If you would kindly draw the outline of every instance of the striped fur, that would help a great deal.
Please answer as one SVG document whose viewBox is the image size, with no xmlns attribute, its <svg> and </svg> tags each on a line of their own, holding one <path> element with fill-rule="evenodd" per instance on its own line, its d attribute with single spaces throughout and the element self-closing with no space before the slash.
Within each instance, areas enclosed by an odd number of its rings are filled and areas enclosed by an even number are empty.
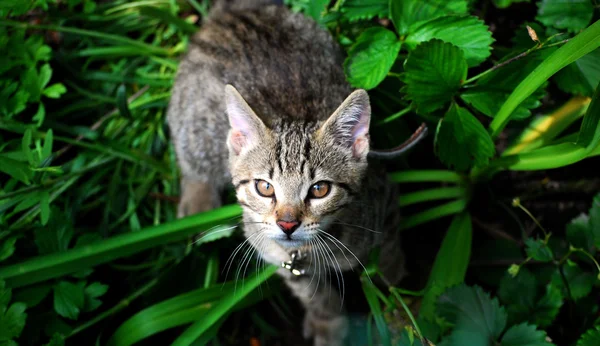
<svg viewBox="0 0 600 346">
<path fill-rule="evenodd" d="M 367 162 L 370 109 L 366 91 L 353 91 L 345 79 L 342 67 L 343 55 L 333 38 L 313 21 L 282 6 L 271 5 L 237 10 L 220 8 L 208 18 L 199 32 L 192 38 L 189 51 L 182 60 L 168 110 L 168 119 L 182 175 L 182 196 L 179 208 L 179 217 L 218 207 L 221 202 L 219 197 L 227 184 L 233 183 L 240 204 L 244 209 L 244 231 L 249 241 L 266 261 L 277 265 L 290 259 L 290 254 L 298 249 L 308 252 L 311 263 L 306 276 L 294 277 L 285 268 L 280 271 L 294 295 L 299 298 L 307 309 L 304 326 L 305 337 L 314 337 L 315 345 L 339 345 L 345 334 L 346 321 L 341 306 L 341 297 L 327 293 L 331 285 L 338 286 L 334 272 L 359 268 L 373 248 L 382 247 L 382 265 L 396 282 L 403 274 L 403 263 L 397 235 L 398 221 L 396 189 L 385 178 L 385 172 Z M 299 227 L 288 240 L 275 222 L 284 215 L 302 221 Z M 323 199 L 310 199 L 307 194 L 312 185 L 319 181 L 331 182 L 331 192 Z M 255 189 L 256 179 L 268 181 L 276 189 L 274 198 L 261 197 Z"/>
</svg>

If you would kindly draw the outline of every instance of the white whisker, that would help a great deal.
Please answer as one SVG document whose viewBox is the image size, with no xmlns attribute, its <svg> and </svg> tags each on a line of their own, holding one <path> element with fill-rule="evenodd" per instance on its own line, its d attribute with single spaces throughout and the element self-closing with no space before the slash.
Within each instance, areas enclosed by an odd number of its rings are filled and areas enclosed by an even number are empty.
<svg viewBox="0 0 600 346">
<path fill-rule="evenodd" d="M 333 236 L 323 230 L 317 229 L 318 232 L 325 235 L 326 236 L 330 239 L 340 244 L 341 245 L 355 258 L 366 274 L 370 282 L 373 283 L 365 267 L 355 254 L 342 242 Z"/>
</svg>

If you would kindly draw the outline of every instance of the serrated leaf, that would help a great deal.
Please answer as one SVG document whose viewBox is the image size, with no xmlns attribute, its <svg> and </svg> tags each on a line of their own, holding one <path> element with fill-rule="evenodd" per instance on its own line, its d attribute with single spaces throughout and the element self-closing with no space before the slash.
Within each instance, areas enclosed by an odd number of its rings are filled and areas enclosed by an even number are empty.
<svg viewBox="0 0 600 346">
<path fill-rule="evenodd" d="M 62 281 L 54 286 L 54 309 L 59 315 L 69 319 L 76 320 L 78 319 L 80 311 L 84 308 L 85 301 L 85 297 L 83 288 L 79 286 L 66 281 Z"/>
<path fill-rule="evenodd" d="M 438 304 L 437 308 L 438 314 L 449 322 L 454 324 L 454 328 L 449 338 L 451 341 L 450 345 L 488 345 L 489 340 L 495 340 L 500 336 L 506 325 L 506 313 L 496 298 L 492 298 L 480 287 L 476 286 L 470 287 L 462 284 L 458 286 L 451 288 L 438 299 Z"/>
<path fill-rule="evenodd" d="M 544 262 L 548 262 L 552 261 L 553 257 L 552 251 L 548 245 L 543 242 L 543 240 L 539 239 L 535 240 L 535 239 L 530 238 L 525 241 L 526 248 L 526 252 L 528 256 L 536 260 Z"/>
<path fill-rule="evenodd" d="M 346 0 L 340 10 L 349 21 L 368 20 L 375 17 L 384 18 L 388 17 L 389 13 L 389 0 Z"/>
<path fill-rule="evenodd" d="M 554 80 L 559 89 L 568 93 L 579 95 L 590 96 L 592 95 L 596 87 L 600 82 L 600 49 L 597 49 L 584 56 L 562 69 L 554 76 Z"/>
<path fill-rule="evenodd" d="M 59 83 L 55 83 L 48 87 L 43 90 L 43 95 L 49 98 L 57 99 L 58 98 L 67 91 L 65 86 L 63 84 Z"/>
<path fill-rule="evenodd" d="M 495 146 L 488 132 L 478 120 L 467 110 L 458 106 L 453 103 L 448 111 L 438 125 L 434 142 L 435 150 L 440 160 L 446 165 L 460 171 L 464 171 L 474 166 L 484 166 L 495 153 Z"/>
<path fill-rule="evenodd" d="M 588 26 L 593 16 L 594 8 L 591 1 L 587 0 L 542 0 L 539 2 L 538 13 L 535 19 L 547 26 L 553 27 L 557 29 L 566 29 L 572 32 L 576 32 L 583 29 Z"/>
<path fill-rule="evenodd" d="M 570 294 L 574 301 L 587 296 L 591 291 L 593 286 L 597 279 L 595 274 L 582 271 L 577 264 L 573 262 L 567 261 L 567 264 L 562 267 L 566 281 L 569 287 L 566 288 L 561 274 L 557 268 L 552 276 L 551 284 L 561 289 L 563 295 L 567 298 Z"/>
<path fill-rule="evenodd" d="M 510 318 L 515 321 L 520 322 L 527 318 L 527 316 L 534 307 L 536 299 L 537 284 L 535 276 L 526 268 L 521 268 L 518 274 L 514 278 L 507 272 L 502 279 L 498 291 L 498 296 L 503 304 L 507 305 L 507 311 Z"/>
<path fill-rule="evenodd" d="M 13 303 L 8 309 L 0 311 L 0 342 L 10 340 L 19 337 L 25 325 L 27 315 L 25 312 L 27 306 L 23 303 Z"/>
<path fill-rule="evenodd" d="M 502 338 L 500 345 L 503 346 L 548 346 L 553 345 L 546 341 L 546 333 L 540 330 L 536 330 L 536 326 L 525 324 L 515 325 L 508 329 Z"/>
<path fill-rule="evenodd" d="M 390 14 L 393 22 L 400 35 L 404 35 L 409 33 L 409 28 L 414 24 L 420 22 L 427 21 L 447 15 L 452 14 L 466 14 L 468 9 L 468 5 L 466 0 L 410 0 L 396 1 L 392 0 L 390 2 Z"/>
<path fill-rule="evenodd" d="M 486 88 L 475 87 L 461 93 L 461 98 L 466 102 L 485 115 L 493 118 L 510 94 L 502 91 L 496 91 Z M 545 89 L 546 85 L 545 84 L 530 96 L 515 110 L 511 116 L 511 120 L 522 120 L 531 116 L 531 111 L 529 111 L 542 105 L 540 100 L 546 93 Z"/>
<path fill-rule="evenodd" d="M 94 282 L 85 288 L 84 292 L 85 294 L 85 304 L 84 311 L 92 311 L 98 308 L 102 303 L 98 298 L 105 294 L 108 289 L 108 285 L 104 285 L 98 282 Z"/>
<path fill-rule="evenodd" d="M 577 248 L 582 248 L 588 252 L 593 251 L 594 243 L 594 236 L 590 222 L 589 218 L 586 214 L 581 214 L 570 222 L 566 227 L 566 235 L 568 242 L 572 245 Z"/>
<path fill-rule="evenodd" d="M 595 346 L 600 345 L 600 326 L 595 326 L 597 327 L 587 330 L 577 342 L 577 346 Z"/>
<path fill-rule="evenodd" d="M 464 52 L 464 57 L 469 67 L 477 66 L 491 55 L 491 45 L 494 41 L 488 28 L 484 22 L 473 16 L 466 16 L 448 15 L 425 22 L 416 23 L 410 27 L 408 36 L 406 38 L 405 43 L 410 51 L 414 49 L 419 43 L 428 41 L 435 38 L 452 44 L 460 48 Z"/>
<path fill-rule="evenodd" d="M 419 113 L 429 113 L 441 108 L 450 101 L 457 92 L 466 77 L 468 67 L 461 51 L 457 47 L 439 40 L 431 40 L 416 47 L 409 55 L 404 65 L 405 72 L 401 76 L 406 85 L 402 90 L 406 95 L 406 99 L 411 100 Z"/>
<path fill-rule="evenodd" d="M 371 89 L 375 87 L 384 79 L 391 68 L 401 48 L 401 43 L 393 32 L 380 27 L 366 29 L 359 37 L 349 50 L 348 55 L 344 63 L 344 69 L 348 80 L 352 86 L 367 89 Z"/>
<path fill-rule="evenodd" d="M 556 287 L 549 283 L 546 287 L 546 291 L 536 304 L 535 309 L 529 317 L 529 321 L 540 327 L 546 327 L 551 325 L 558 314 L 564 302 L 564 298 L 559 288 Z"/>
</svg>

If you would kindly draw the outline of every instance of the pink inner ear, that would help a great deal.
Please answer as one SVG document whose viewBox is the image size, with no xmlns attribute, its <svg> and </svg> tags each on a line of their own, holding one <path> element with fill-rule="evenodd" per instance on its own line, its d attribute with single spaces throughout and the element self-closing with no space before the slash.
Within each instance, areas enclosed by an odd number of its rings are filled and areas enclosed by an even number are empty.
<svg viewBox="0 0 600 346">
<path fill-rule="evenodd" d="M 364 136 L 361 136 L 356 139 L 352 147 L 353 156 L 357 158 L 359 158 L 367 154 L 369 147 L 368 139 Z"/>
<path fill-rule="evenodd" d="M 237 130 L 232 130 L 229 136 L 229 142 L 231 146 L 237 155 L 240 153 L 243 147 L 246 143 L 246 137 L 241 131 Z"/>
</svg>

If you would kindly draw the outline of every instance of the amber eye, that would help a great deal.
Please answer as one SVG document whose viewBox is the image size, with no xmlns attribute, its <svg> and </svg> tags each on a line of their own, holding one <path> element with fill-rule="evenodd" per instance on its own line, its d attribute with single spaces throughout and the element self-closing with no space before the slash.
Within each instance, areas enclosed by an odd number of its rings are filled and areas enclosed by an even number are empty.
<svg viewBox="0 0 600 346">
<path fill-rule="evenodd" d="M 274 195 L 274 187 L 268 182 L 264 180 L 256 180 L 255 186 L 258 193 L 260 195 L 264 197 L 273 197 Z"/>
<path fill-rule="evenodd" d="M 331 187 L 330 183 L 322 181 L 316 183 L 310 188 L 309 192 L 309 196 L 312 198 L 322 198 L 328 195 L 329 192 Z"/>
</svg>

